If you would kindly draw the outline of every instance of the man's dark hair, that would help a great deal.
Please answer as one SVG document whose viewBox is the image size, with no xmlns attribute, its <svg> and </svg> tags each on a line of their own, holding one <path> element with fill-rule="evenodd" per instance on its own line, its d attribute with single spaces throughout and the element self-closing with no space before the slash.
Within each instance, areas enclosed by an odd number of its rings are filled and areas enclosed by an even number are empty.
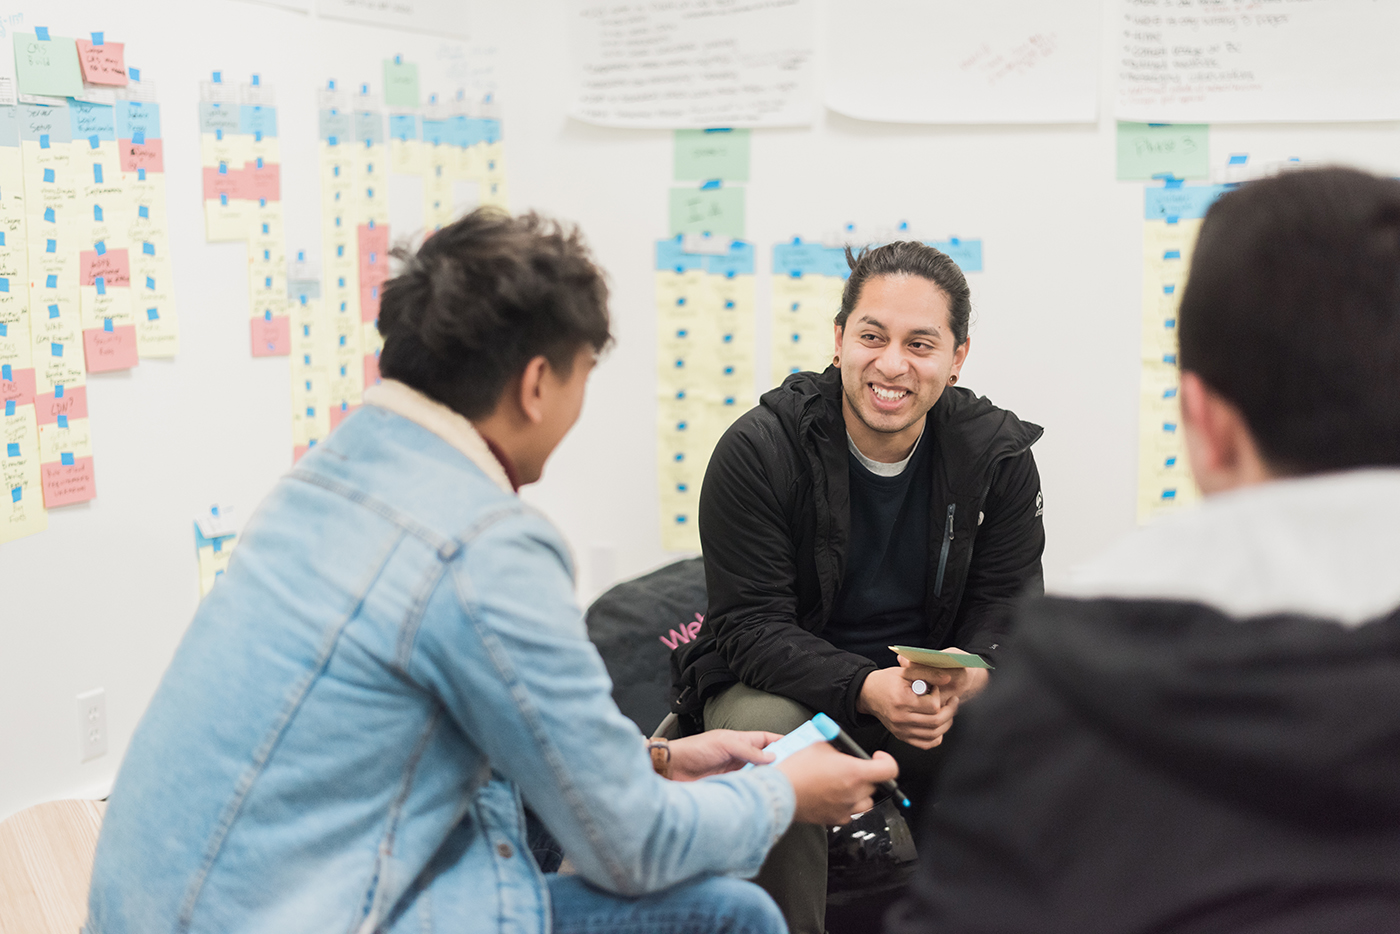
<svg viewBox="0 0 1400 934">
<path fill-rule="evenodd" d="M 503 391 L 534 357 L 543 355 L 555 371 L 567 378 L 579 349 L 589 345 L 601 352 L 610 341 L 606 283 L 576 228 L 565 226 L 532 213 L 513 218 L 493 208 L 480 208 L 430 236 L 414 254 L 400 248 L 392 254 L 405 265 L 401 273 L 383 287 L 378 325 L 385 342 L 378 362 L 381 375 L 403 382 L 469 418 L 479 418 L 493 411 Z"/>
<path fill-rule="evenodd" d="M 1298 475 L 1365 466 L 1400 465 L 1400 182 L 1342 168 L 1293 171 L 1246 185 L 1221 197 L 1209 210 L 1202 225 L 1179 312 L 1179 363 L 1240 409 L 1267 464 L 1277 473 Z"/>
<path fill-rule="evenodd" d="M 844 287 L 840 309 L 834 323 L 843 328 L 859 299 L 865 283 L 871 278 L 888 275 L 919 276 L 938 286 L 948 297 L 950 312 L 950 325 L 958 347 L 967 341 L 971 310 L 970 289 L 963 273 L 951 258 L 937 249 L 916 241 L 898 241 L 876 247 L 864 247 L 858 255 L 846 247 L 846 260 L 851 271 Z"/>
</svg>

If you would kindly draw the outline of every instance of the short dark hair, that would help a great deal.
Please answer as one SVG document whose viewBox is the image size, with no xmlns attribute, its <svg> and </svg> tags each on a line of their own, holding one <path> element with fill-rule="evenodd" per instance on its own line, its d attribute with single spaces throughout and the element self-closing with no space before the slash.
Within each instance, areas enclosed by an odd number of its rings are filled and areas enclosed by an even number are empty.
<svg viewBox="0 0 1400 934">
<path fill-rule="evenodd" d="M 601 352 L 610 342 L 607 286 L 577 229 L 530 213 L 515 218 L 493 208 L 480 208 L 430 236 L 414 254 L 401 248 L 392 253 L 405 267 L 383 287 L 377 328 L 385 340 L 378 366 L 383 377 L 399 380 L 471 419 L 492 412 L 506 387 L 534 357 L 544 355 L 554 369 L 567 377 L 579 350 L 587 345 Z"/>
<path fill-rule="evenodd" d="M 949 256 L 933 247 L 917 241 L 898 241 L 875 247 L 865 247 L 856 255 L 846 247 L 846 258 L 850 273 L 843 290 L 841 305 L 834 322 L 843 328 L 859 299 L 866 281 L 874 277 L 889 275 L 919 276 L 938 286 L 948 297 L 950 309 L 950 325 L 958 347 L 967 341 L 971 311 L 970 290 L 963 272 Z"/>
<path fill-rule="evenodd" d="M 1240 409 L 1267 465 L 1282 475 L 1299 475 L 1366 466 L 1400 465 L 1400 183 L 1348 168 L 1295 170 L 1227 192 L 1211 208 L 1203 221 L 1178 315 L 1179 363 Z"/>
</svg>

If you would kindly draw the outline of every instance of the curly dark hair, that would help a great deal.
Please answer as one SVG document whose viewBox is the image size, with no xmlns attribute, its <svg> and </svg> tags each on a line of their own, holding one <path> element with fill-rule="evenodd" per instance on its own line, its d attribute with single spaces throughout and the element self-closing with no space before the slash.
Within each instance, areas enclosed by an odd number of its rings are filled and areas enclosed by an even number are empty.
<svg viewBox="0 0 1400 934">
<path fill-rule="evenodd" d="M 503 391 L 534 357 L 543 355 L 555 371 L 567 377 L 579 350 L 588 345 L 601 352 L 611 342 L 607 285 L 577 229 L 531 213 L 514 218 L 494 208 L 480 208 L 430 236 L 414 254 L 399 247 L 392 255 L 404 263 L 403 271 L 384 286 L 377 326 L 385 341 L 378 365 L 382 376 L 403 382 L 472 420 L 494 411 Z"/>
<path fill-rule="evenodd" d="M 950 326 L 955 339 L 955 347 L 967 342 L 971 311 L 970 290 L 963 272 L 951 258 L 935 248 L 917 241 L 897 241 L 876 247 L 865 247 L 857 255 L 846 247 L 846 260 L 851 271 L 844 287 L 840 308 L 834 320 L 842 328 L 859 300 L 864 285 L 869 279 L 886 275 L 920 276 L 938 286 L 948 297 L 950 312 Z"/>
</svg>

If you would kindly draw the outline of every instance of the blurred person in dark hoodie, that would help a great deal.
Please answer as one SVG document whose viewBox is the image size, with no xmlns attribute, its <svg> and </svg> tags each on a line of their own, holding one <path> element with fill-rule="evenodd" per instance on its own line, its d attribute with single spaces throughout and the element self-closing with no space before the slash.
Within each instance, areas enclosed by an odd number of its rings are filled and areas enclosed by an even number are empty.
<svg viewBox="0 0 1400 934">
<path fill-rule="evenodd" d="M 1203 222 L 1179 316 L 1182 418 L 1191 466 L 1206 499 L 1201 507 L 1142 528 L 1018 614 L 1016 643 L 982 698 L 963 713 L 964 744 L 947 765 L 938 806 L 925 827 L 921 872 L 908 897 L 885 918 L 888 932 L 1056 932 L 1290 934 L 1400 931 L 1400 182 L 1335 167 L 1288 173 L 1224 194 Z"/>
</svg>

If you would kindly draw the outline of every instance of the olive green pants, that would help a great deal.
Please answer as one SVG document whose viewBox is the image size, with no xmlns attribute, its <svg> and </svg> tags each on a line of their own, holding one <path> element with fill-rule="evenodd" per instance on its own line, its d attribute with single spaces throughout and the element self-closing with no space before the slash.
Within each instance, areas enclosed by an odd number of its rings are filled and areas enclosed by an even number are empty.
<svg viewBox="0 0 1400 934">
<path fill-rule="evenodd" d="M 791 934 L 825 934 L 827 879 L 827 828 L 819 825 L 794 823 L 773 847 L 754 881 L 773 897 L 786 918 Z M 812 717 L 815 713 L 792 699 L 760 691 L 738 683 L 705 702 L 704 719 L 705 729 L 764 730 L 776 733 L 788 733 Z M 911 828 L 928 799 L 927 788 L 935 776 L 944 746 L 925 751 L 897 740 L 878 723 L 873 727 L 847 731 L 867 751 L 885 750 L 900 764 L 899 785 L 913 800 L 915 813 L 910 817 Z"/>
</svg>

